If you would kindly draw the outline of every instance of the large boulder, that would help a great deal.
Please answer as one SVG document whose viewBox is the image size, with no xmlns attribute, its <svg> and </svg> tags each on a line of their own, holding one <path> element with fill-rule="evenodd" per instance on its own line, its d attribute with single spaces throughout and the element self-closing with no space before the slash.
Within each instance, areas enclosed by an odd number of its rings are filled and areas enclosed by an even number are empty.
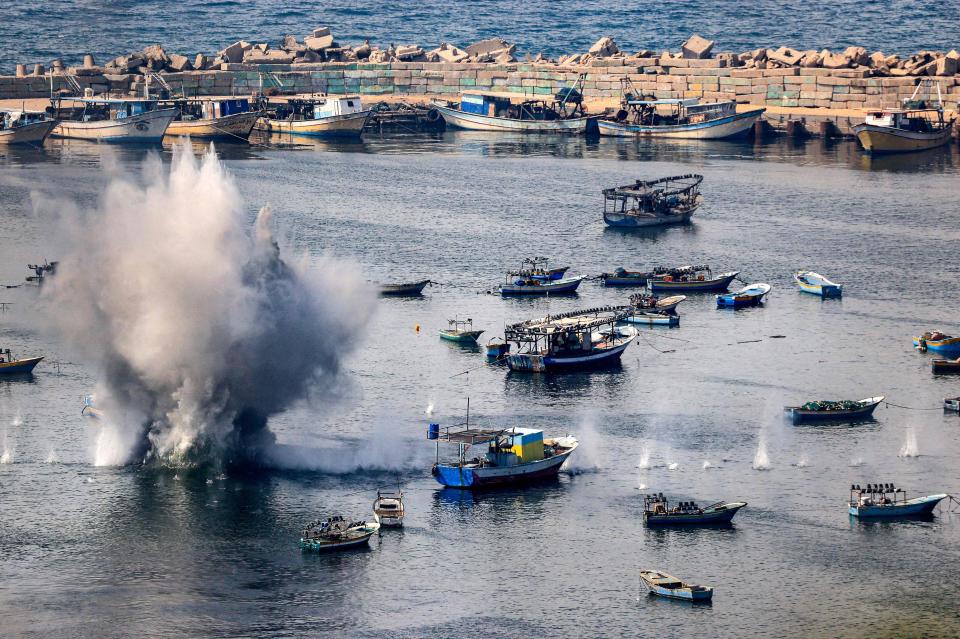
<svg viewBox="0 0 960 639">
<path fill-rule="evenodd" d="M 334 39 L 329 27 L 319 27 L 313 30 L 312 35 L 304 38 L 304 45 L 308 48 L 315 51 L 321 51 L 334 46 Z"/>
<path fill-rule="evenodd" d="M 934 62 L 935 66 L 932 72 L 928 71 L 931 75 L 944 76 L 952 76 L 956 74 L 958 69 L 958 62 L 956 58 L 948 57 L 943 57 L 938 59 Z"/>
<path fill-rule="evenodd" d="M 715 42 L 704 38 L 694 33 L 681 47 L 683 58 L 692 59 L 704 59 L 709 58 Z"/>
<path fill-rule="evenodd" d="M 218 53 L 220 58 L 221 57 L 228 63 L 239 63 L 243 61 L 243 58 L 246 51 L 252 48 L 252 45 L 244 41 L 237 41 Z"/>
<path fill-rule="evenodd" d="M 469 58 L 469 54 L 456 46 L 448 43 L 440 43 L 442 44 L 431 52 L 434 53 L 444 62 L 456 63 L 461 62 Z"/>
<path fill-rule="evenodd" d="M 397 60 L 406 61 L 413 60 L 414 58 L 418 58 L 423 55 L 424 51 L 417 45 L 399 45 L 394 52 L 394 56 Z"/>
<path fill-rule="evenodd" d="M 245 53 L 243 60 L 244 63 L 253 64 L 292 64 L 297 54 L 293 52 L 281 50 L 273 50 L 263 51 L 258 48 L 253 48 Z"/>
<path fill-rule="evenodd" d="M 504 53 L 513 55 L 516 49 L 515 45 L 509 43 L 499 37 L 495 37 L 477 42 L 466 47 L 465 50 L 470 57 L 477 61 L 489 61 Z"/>
<path fill-rule="evenodd" d="M 612 37 L 605 36 L 601 38 L 589 49 L 588 53 L 594 57 L 608 57 L 620 52 L 619 48 Z"/>
<path fill-rule="evenodd" d="M 157 44 L 147 46 L 143 49 L 140 55 L 153 69 L 159 69 L 164 67 L 169 64 L 170 60 L 169 56 L 167 55 L 162 46 Z"/>
<path fill-rule="evenodd" d="M 206 55 L 202 53 L 198 53 L 195 58 L 193 64 L 194 69 L 199 70 L 204 70 L 208 68 L 209 62 Z"/>
<path fill-rule="evenodd" d="M 177 54 L 170 54 L 169 59 L 168 68 L 174 71 L 179 72 L 193 70 L 194 67 L 190 60 L 185 56 Z"/>
<path fill-rule="evenodd" d="M 870 57 L 868 54 L 866 49 L 862 47 L 851 46 L 846 48 L 842 55 L 849 60 L 851 66 L 864 65 L 868 65 L 870 61 Z"/>
<path fill-rule="evenodd" d="M 774 51 L 767 50 L 767 59 L 779 62 L 787 66 L 793 66 L 798 64 L 803 57 L 804 53 L 788 47 L 781 47 Z"/>
<path fill-rule="evenodd" d="M 835 54 L 826 49 L 825 49 L 820 52 L 821 64 L 824 68 L 833 69 L 849 68 L 851 60 L 840 54 Z"/>
</svg>

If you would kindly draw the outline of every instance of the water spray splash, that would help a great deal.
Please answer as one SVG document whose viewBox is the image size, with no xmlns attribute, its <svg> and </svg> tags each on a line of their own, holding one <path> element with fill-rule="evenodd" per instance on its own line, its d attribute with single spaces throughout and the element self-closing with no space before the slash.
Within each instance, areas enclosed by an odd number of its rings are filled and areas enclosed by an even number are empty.
<svg viewBox="0 0 960 639">
<path fill-rule="evenodd" d="M 342 357 L 356 341 L 373 309 L 374 296 L 352 270 L 329 264 L 321 271 L 285 261 L 272 235 L 270 210 L 261 210 L 251 231 L 237 187 L 211 149 L 199 162 L 187 144 L 176 147 L 168 174 L 156 157 L 147 162 L 142 185 L 121 177 L 112 178 L 98 211 L 62 219 L 65 245 L 77 247 L 62 258 L 57 276 L 43 292 L 52 309 L 71 309 L 50 313 L 62 338 L 99 372 L 98 402 L 110 417 L 102 426 L 94 461 L 100 466 L 154 460 L 175 465 L 224 462 L 257 463 L 274 445 L 274 434 L 266 427 L 269 417 L 337 382 Z"/>
<path fill-rule="evenodd" d="M 919 455 L 917 439 L 915 429 L 911 426 L 906 428 L 905 439 L 898 456 L 902 458 L 911 458 L 918 457 Z"/>
<path fill-rule="evenodd" d="M 426 409 L 425 410 L 425 414 L 429 416 L 432 416 L 434 412 L 435 406 L 433 402 L 429 403 Z"/>
<path fill-rule="evenodd" d="M 758 447 L 751 467 L 755 470 L 769 470 L 771 467 L 770 461 L 767 449 L 766 436 L 765 432 L 761 430 L 758 439 Z"/>
<path fill-rule="evenodd" d="M 52 447 L 48 452 L 48 453 L 45 459 L 45 463 L 50 464 L 55 464 L 60 462 L 55 450 Z"/>
<path fill-rule="evenodd" d="M 709 460 L 705 460 L 702 465 L 702 470 L 707 470 L 715 467 Z"/>
<path fill-rule="evenodd" d="M 639 459 L 638 468 L 643 469 L 650 469 L 650 461 L 651 447 L 648 445 L 643 445 L 641 449 Z"/>
<path fill-rule="evenodd" d="M 852 467 L 858 467 L 862 466 L 864 462 L 862 458 L 852 458 L 850 461 L 849 466 Z"/>
<path fill-rule="evenodd" d="M 808 459 L 806 455 L 801 455 L 800 459 L 798 461 L 795 465 L 796 467 L 801 468 L 806 468 L 809 464 Z"/>
<path fill-rule="evenodd" d="M 668 470 L 672 470 L 671 471 L 679 469 L 679 465 L 677 462 L 673 462 L 668 464 Z"/>
</svg>

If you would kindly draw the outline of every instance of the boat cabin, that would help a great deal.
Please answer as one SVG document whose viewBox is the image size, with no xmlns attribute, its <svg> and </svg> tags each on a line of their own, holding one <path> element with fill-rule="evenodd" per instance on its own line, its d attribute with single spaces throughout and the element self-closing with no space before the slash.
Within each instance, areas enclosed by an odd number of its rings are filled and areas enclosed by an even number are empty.
<svg viewBox="0 0 960 639">
<path fill-rule="evenodd" d="M 942 129 L 945 125 L 943 109 L 919 108 L 910 110 L 899 109 L 868 112 L 865 118 L 865 124 L 920 133 L 932 133 Z"/>
<path fill-rule="evenodd" d="M 210 120 L 248 112 L 252 110 L 249 98 L 230 98 L 228 99 L 188 99 L 171 101 L 168 105 L 176 108 L 180 111 L 182 120 Z"/>
<path fill-rule="evenodd" d="M 612 306 L 575 311 L 527 321 L 507 326 L 504 333 L 505 341 L 518 344 L 517 352 L 522 353 L 549 356 L 559 356 L 589 353 L 596 347 L 605 347 L 608 339 L 615 339 L 619 336 L 615 328 L 616 323 L 624 319 L 631 309 L 623 306 Z"/>
<path fill-rule="evenodd" d="M 549 121 L 581 117 L 584 113 L 582 104 L 583 100 L 580 90 L 575 87 L 566 87 L 558 91 L 551 100 L 539 98 L 532 99 L 528 96 L 510 92 L 476 91 L 461 94 L 459 109 L 463 112 L 490 117 L 525 120 Z"/>
<path fill-rule="evenodd" d="M 14 111 L 0 111 L 0 131 L 9 130 L 32 124 L 42 122 L 49 119 L 46 113 L 40 112 Z"/>
<path fill-rule="evenodd" d="M 624 85 L 620 110 L 616 113 L 615 121 L 629 124 L 645 126 L 672 126 L 697 124 L 736 115 L 736 103 L 732 101 L 702 102 L 697 98 L 659 99 L 648 97 L 640 97 L 627 78 L 627 83 Z"/>
<path fill-rule="evenodd" d="M 55 119 L 83 122 L 91 122 L 111 120 L 121 120 L 157 110 L 159 108 L 157 100 L 107 98 L 67 98 L 53 100 L 53 110 Z M 65 102 L 71 102 L 74 106 L 64 108 L 61 103 Z"/>
<path fill-rule="evenodd" d="M 270 105 L 270 109 L 275 112 L 274 119 L 281 120 L 318 120 L 338 116 L 364 112 L 360 96 L 345 96 L 343 97 L 327 97 L 303 99 L 292 99 Z"/>
</svg>

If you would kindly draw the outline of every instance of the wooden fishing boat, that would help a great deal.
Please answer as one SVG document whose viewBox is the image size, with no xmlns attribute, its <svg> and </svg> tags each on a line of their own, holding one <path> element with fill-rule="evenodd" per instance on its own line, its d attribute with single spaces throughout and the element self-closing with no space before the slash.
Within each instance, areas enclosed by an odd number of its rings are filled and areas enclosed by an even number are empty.
<svg viewBox="0 0 960 639">
<path fill-rule="evenodd" d="M 622 268 L 618 268 L 612 273 L 602 273 L 600 276 L 601 281 L 604 286 L 621 287 L 629 287 L 633 286 L 640 287 L 646 287 L 648 279 L 655 277 L 657 273 L 653 271 L 630 271 Z"/>
<path fill-rule="evenodd" d="M 647 286 L 653 293 L 670 291 L 695 292 L 722 291 L 727 290 L 731 282 L 740 274 L 736 271 L 723 273 L 714 277 L 709 267 L 705 265 L 674 268 L 667 273 L 662 273 L 648 279 Z"/>
<path fill-rule="evenodd" d="M 627 327 L 617 328 L 616 324 L 624 319 L 630 311 L 630 307 L 602 307 L 569 312 L 526 321 L 505 327 L 505 341 L 518 345 L 506 358 L 510 371 L 539 372 L 562 372 L 572 370 L 598 368 L 616 364 L 635 336 L 635 331 Z"/>
<path fill-rule="evenodd" d="M 713 588 L 705 586 L 686 583 L 662 571 L 652 570 L 640 570 L 640 579 L 647 587 L 650 594 L 668 598 L 698 602 L 704 602 L 712 600 Z"/>
<path fill-rule="evenodd" d="M 520 269 L 508 273 L 509 277 L 513 277 L 526 279 L 555 280 L 563 279 L 565 273 L 569 270 L 570 266 L 552 267 L 549 266 L 549 258 L 541 256 L 525 258 Z"/>
<path fill-rule="evenodd" d="M 57 99 L 53 101 L 55 114 L 58 123 L 50 135 L 54 137 L 113 143 L 160 143 L 169 125 L 179 113 L 176 108 L 159 108 L 157 100 L 141 99 L 117 99 L 74 98 L 70 99 Z M 69 102 L 77 106 L 63 108 L 61 102 Z"/>
<path fill-rule="evenodd" d="M 26 144 L 41 146 L 47 137 L 57 125 L 57 121 L 49 117 L 46 113 L 40 112 L 14 111 L 0 111 L 0 146 Z"/>
<path fill-rule="evenodd" d="M 33 271 L 34 275 L 26 277 L 25 281 L 31 284 L 40 285 L 49 277 L 55 275 L 58 264 L 58 261 L 48 262 L 45 260 L 43 264 L 28 264 L 27 268 Z"/>
<path fill-rule="evenodd" d="M 960 412 L 960 397 L 955 397 L 951 398 L 944 398 L 944 410 L 952 411 L 956 412 Z"/>
<path fill-rule="evenodd" d="M 44 357 L 23 358 L 23 359 L 14 358 L 10 348 L 4 350 L 0 350 L 0 375 L 29 374 Z"/>
<path fill-rule="evenodd" d="M 508 273 L 507 281 L 499 286 L 499 291 L 502 296 L 543 295 L 549 295 L 570 294 L 574 293 L 584 278 L 582 276 L 566 278 L 545 280 L 538 278 L 518 278 Z"/>
<path fill-rule="evenodd" d="M 603 218 L 606 224 L 614 228 L 632 229 L 643 228 L 688 222 L 703 200 L 698 190 L 704 176 L 693 174 L 688 174 L 649 181 L 637 180 L 635 183 L 603 190 L 604 202 Z"/>
<path fill-rule="evenodd" d="M 960 358 L 955 359 L 935 359 L 931 361 L 932 372 L 935 374 L 960 374 Z"/>
<path fill-rule="evenodd" d="M 913 343 L 916 349 L 922 352 L 932 351 L 952 355 L 960 355 L 960 337 L 954 337 L 946 334 L 938 330 L 926 331 L 923 335 L 913 338 Z"/>
<path fill-rule="evenodd" d="M 694 502 L 680 501 L 672 509 L 667 499 L 661 493 L 645 494 L 643 515 L 645 523 L 649 526 L 674 525 L 693 525 L 722 524 L 729 523 L 739 510 L 746 506 L 746 502 L 718 502 L 702 508 Z"/>
<path fill-rule="evenodd" d="M 405 283 L 379 284 L 379 292 L 381 296 L 420 296 L 426 286 L 432 283 L 431 280 L 420 280 L 420 281 Z"/>
<path fill-rule="evenodd" d="M 649 311 L 673 314 L 680 303 L 688 298 L 684 295 L 677 295 L 665 297 L 658 297 L 654 295 L 649 295 L 635 294 L 630 296 L 630 304 L 631 308 L 641 311 Z"/>
<path fill-rule="evenodd" d="M 672 327 L 679 326 L 680 320 L 679 315 L 662 312 L 650 311 L 635 311 L 624 317 L 623 321 L 632 324 L 656 326 L 668 326 Z"/>
<path fill-rule="evenodd" d="M 577 439 L 571 436 L 549 439 L 545 439 L 542 429 L 514 427 L 506 429 L 471 429 L 468 421 L 464 424 L 441 430 L 439 424 L 429 424 L 428 439 L 436 441 L 437 457 L 431 471 L 435 479 L 444 486 L 463 489 L 479 489 L 506 485 L 527 484 L 555 477 L 564 463 L 579 445 Z M 454 462 L 440 462 L 440 442 L 457 445 L 458 456 Z M 486 451 L 472 457 L 471 447 L 486 445 Z"/>
<path fill-rule="evenodd" d="M 399 487 L 395 490 L 388 490 L 378 489 L 377 497 L 373 505 L 374 516 L 377 523 L 382 527 L 402 527 L 405 514 L 402 491 Z"/>
<path fill-rule="evenodd" d="M 269 104 L 267 113 L 261 116 L 255 126 L 256 130 L 267 132 L 319 137 L 337 137 L 360 138 L 372 111 L 363 108 L 360 96 L 331 97 L 302 99 L 298 98 L 291 98 Z"/>
<path fill-rule="evenodd" d="M 227 98 L 223 99 L 205 98 L 193 98 L 167 101 L 162 101 L 160 105 L 178 109 L 178 115 L 167 128 L 166 136 L 189 136 L 194 139 L 231 141 L 240 140 L 247 140 L 260 116 L 260 112 L 251 108 L 250 100 L 246 98 Z"/>
<path fill-rule="evenodd" d="M 476 344 L 479 337 L 484 331 L 482 330 L 474 330 L 472 319 L 461 321 L 457 319 L 448 320 L 449 327 L 446 329 L 439 329 L 440 338 L 451 342 Z"/>
<path fill-rule="evenodd" d="M 850 515 L 860 518 L 888 518 L 918 516 L 929 516 L 940 501 L 948 497 L 945 493 L 907 499 L 905 490 L 896 487 L 892 484 L 868 484 L 865 489 L 858 485 L 851 485 L 848 511 Z"/>
<path fill-rule="evenodd" d="M 561 89 L 553 96 L 553 100 L 536 99 L 510 92 L 484 91 L 473 90 L 461 93 L 459 103 L 434 103 L 434 107 L 439 111 L 448 126 L 465 130 L 525 133 L 559 133 L 584 134 L 593 118 L 585 113 L 583 108 L 582 87 L 585 76 L 581 74 L 574 86 Z"/>
<path fill-rule="evenodd" d="M 801 291 L 825 298 L 838 298 L 842 296 L 842 286 L 836 284 L 818 273 L 811 271 L 798 271 L 793 276 Z"/>
<path fill-rule="evenodd" d="M 930 88 L 933 81 L 926 81 L 917 85 L 912 95 L 903 101 L 903 109 L 884 109 L 868 112 L 864 122 L 853 127 L 853 131 L 865 151 L 870 154 L 911 152 L 925 150 L 945 145 L 950 141 L 955 118 L 945 120 L 943 103 L 939 83 L 936 84 L 937 100 L 936 106 L 932 105 L 932 100 L 918 100 L 918 96 L 922 88 Z"/>
<path fill-rule="evenodd" d="M 738 291 L 719 295 L 716 298 L 718 307 L 725 308 L 738 308 L 752 306 L 756 306 L 762 304 L 766 295 L 770 292 L 771 288 L 770 284 L 760 283 L 756 283 L 746 286 Z"/>
<path fill-rule="evenodd" d="M 620 108 L 612 119 L 600 119 L 597 123 L 601 135 L 606 136 L 635 138 L 652 137 L 695 139 L 720 139 L 733 137 L 748 133 L 764 112 L 765 108 L 757 108 L 737 113 L 737 104 L 733 101 L 701 102 L 698 98 L 664 99 L 643 98 L 630 79 L 624 76 L 621 80 L 621 101 Z"/>
<path fill-rule="evenodd" d="M 485 347 L 485 353 L 487 358 L 491 360 L 499 361 L 503 360 L 510 351 L 510 344 L 501 338 L 495 337 L 488 341 Z"/>
<path fill-rule="evenodd" d="M 783 409 L 790 414 L 795 424 L 808 422 L 823 421 L 853 421 L 865 419 L 869 419 L 878 405 L 884 400 L 884 396 L 879 396 L 858 400 L 843 400 L 839 401 L 825 400 L 808 402 L 801 406 L 788 406 Z"/>
<path fill-rule="evenodd" d="M 353 521 L 349 522 L 341 516 L 334 516 L 313 522 L 306 527 L 302 533 L 300 540 L 300 549 L 305 550 L 322 552 L 334 550 L 343 550 L 365 545 L 370 538 L 380 530 L 380 524 L 363 521 Z"/>
</svg>

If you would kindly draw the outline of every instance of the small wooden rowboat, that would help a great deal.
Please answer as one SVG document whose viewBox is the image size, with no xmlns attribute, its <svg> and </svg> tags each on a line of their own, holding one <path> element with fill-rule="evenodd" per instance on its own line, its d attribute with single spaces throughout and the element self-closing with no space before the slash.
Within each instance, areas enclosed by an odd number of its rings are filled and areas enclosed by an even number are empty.
<svg viewBox="0 0 960 639">
<path fill-rule="evenodd" d="M 960 374 L 960 358 L 950 360 L 944 359 L 935 359 L 931 361 L 932 371 L 935 374 Z"/>
<path fill-rule="evenodd" d="M 823 298 L 838 298 L 842 296 L 842 286 L 836 284 L 824 276 L 812 271 L 800 271 L 794 274 L 794 278 L 802 292 L 808 293 L 819 296 Z"/>
<path fill-rule="evenodd" d="M 640 579 L 647 587 L 651 595 L 656 595 L 668 598 L 692 601 L 711 601 L 713 593 L 713 588 L 704 586 L 686 583 L 677 578 L 662 571 L 650 570 L 640 570 Z"/>
<path fill-rule="evenodd" d="M 835 401 L 818 401 L 808 402 L 802 406 L 789 406 L 784 408 L 785 412 L 789 413 L 792 417 L 794 424 L 818 421 L 854 421 L 862 419 L 870 419 L 875 409 L 886 397 L 878 396 L 855 401 L 851 400 Z"/>
<path fill-rule="evenodd" d="M 913 338 L 913 345 L 921 352 L 931 351 L 955 355 L 960 355 L 960 337 L 955 337 L 945 334 L 939 330 L 927 331 L 921 336 Z"/>
<path fill-rule="evenodd" d="M 379 284 L 379 291 L 381 296 L 420 296 L 426 286 L 432 283 L 431 280 L 423 280 L 419 281 L 407 283 L 383 284 Z"/>
<path fill-rule="evenodd" d="M 439 329 L 440 338 L 452 342 L 476 344 L 479 337 L 484 331 L 482 330 L 474 330 L 472 319 L 461 321 L 457 319 L 448 320 L 449 326 L 447 329 Z"/>
<path fill-rule="evenodd" d="M 300 539 L 300 549 L 321 552 L 354 548 L 366 544 L 368 539 L 380 530 L 380 523 L 369 523 L 364 521 L 348 522 L 341 516 L 336 516 L 317 521 L 312 523 L 304 530 Z"/>
<path fill-rule="evenodd" d="M 650 311 L 636 311 L 624 317 L 623 321 L 633 324 L 655 326 L 679 326 L 679 315 L 664 312 Z"/>
<path fill-rule="evenodd" d="M 738 308 L 750 306 L 756 306 L 762 304 L 766 295 L 770 292 L 771 288 L 770 284 L 760 283 L 756 283 L 747 286 L 738 291 L 720 295 L 716 297 L 717 306 L 723 308 Z"/>
</svg>

